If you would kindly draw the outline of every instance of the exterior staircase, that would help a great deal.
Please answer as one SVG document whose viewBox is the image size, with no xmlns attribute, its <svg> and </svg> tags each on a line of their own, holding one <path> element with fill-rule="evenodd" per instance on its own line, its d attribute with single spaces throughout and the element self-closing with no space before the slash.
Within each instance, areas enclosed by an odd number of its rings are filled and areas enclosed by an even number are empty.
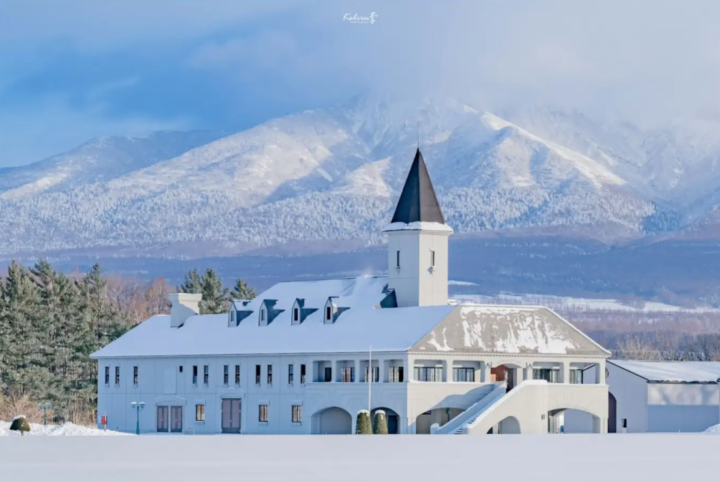
<svg viewBox="0 0 720 482">
<path fill-rule="evenodd" d="M 462 413 L 432 433 L 435 434 L 465 434 L 467 426 L 473 423 L 488 409 L 505 396 L 507 391 L 505 383 L 499 382 L 494 384 L 489 393 L 472 405 Z"/>
</svg>

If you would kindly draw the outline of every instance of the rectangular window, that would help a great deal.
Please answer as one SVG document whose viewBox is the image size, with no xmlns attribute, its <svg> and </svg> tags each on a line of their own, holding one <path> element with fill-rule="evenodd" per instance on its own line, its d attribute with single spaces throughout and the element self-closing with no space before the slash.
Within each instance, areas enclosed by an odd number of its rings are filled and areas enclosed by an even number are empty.
<svg viewBox="0 0 720 482">
<path fill-rule="evenodd" d="M 379 382 L 379 367 L 372 367 L 372 382 L 375 383 Z M 368 372 L 368 368 L 366 366 L 365 371 L 365 381 L 368 382 L 369 380 Z"/>
<path fill-rule="evenodd" d="M 300 382 L 301 384 L 305 384 L 306 382 L 306 366 L 305 364 L 301 364 Z"/>
<path fill-rule="evenodd" d="M 179 366 L 179 372 L 182 373 L 183 373 L 183 366 Z"/>
<path fill-rule="evenodd" d="M 464 368 L 453 368 L 453 381 L 458 382 L 475 382 L 475 370 L 472 368 Z"/>
<path fill-rule="evenodd" d="M 235 385 L 240 385 L 240 365 L 235 365 Z"/>
<path fill-rule="evenodd" d="M 430 259 L 431 263 L 431 267 L 434 267 L 435 265 L 435 251 L 433 250 L 429 253 L 431 253 Z"/>
<path fill-rule="evenodd" d="M 583 382 L 583 371 L 580 369 L 571 369 L 569 372 L 569 383 L 572 384 L 582 384 Z"/>
<path fill-rule="evenodd" d="M 110 379 L 110 367 L 108 366 L 106 366 L 104 370 L 104 381 L 105 385 L 109 385 Z"/>
<path fill-rule="evenodd" d="M 205 420 L 205 405 L 203 404 L 197 404 L 196 407 L 196 421 L 200 422 L 204 422 Z"/>
<path fill-rule="evenodd" d="M 115 385 L 120 385 L 120 367 L 115 366 Z"/>
<path fill-rule="evenodd" d="M 261 321 L 265 321 L 265 311 L 266 310 L 262 309 L 260 314 L 261 318 Z"/>
<path fill-rule="evenodd" d="M 295 321 L 295 322 L 299 321 L 299 308 L 294 308 L 293 315 L 293 321 Z"/>
<path fill-rule="evenodd" d="M 292 423 L 301 423 L 302 419 L 302 406 L 300 405 L 292 405 Z"/>
<path fill-rule="evenodd" d="M 255 381 L 256 385 L 260 385 L 261 383 L 261 365 L 256 365 L 255 376 Z"/>
<path fill-rule="evenodd" d="M 193 385 L 197 385 L 198 371 L 198 366 L 193 366 L 192 381 Z"/>
<path fill-rule="evenodd" d="M 272 365 L 267 365 L 267 383 L 268 385 L 272 385 Z"/>
<path fill-rule="evenodd" d="M 259 422 L 263 423 L 267 423 L 268 421 L 268 405 L 259 405 Z"/>
<path fill-rule="evenodd" d="M 332 310 L 331 306 L 327 306 L 326 308 L 326 312 L 325 319 L 329 321 L 332 317 Z"/>
<path fill-rule="evenodd" d="M 538 380 L 545 380 L 549 383 L 559 383 L 559 369 L 539 368 L 541 369 L 533 369 L 533 379 Z"/>
<path fill-rule="evenodd" d="M 343 367 L 341 373 L 341 381 L 347 383 L 351 383 L 355 381 L 355 368 L 353 367 Z"/>
<path fill-rule="evenodd" d="M 442 382 L 442 367 L 415 367 L 414 370 L 415 380 L 423 382 Z"/>
<path fill-rule="evenodd" d="M 228 385 L 229 383 L 229 367 L 228 365 L 224 365 L 223 370 L 223 383 L 224 385 Z"/>
<path fill-rule="evenodd" d="M 396 268 L 400 268 L 400 250 L 396 251 Z"/>
<path fill-rule="evenodd" d="M 294 380 L 294 366 L 293 364 L 289 364 L 288 367 L 288 384 L 292 385 Z"/>
<path fill-rule="evenodd" d="M 139 367 L 138 366 L 134 366 L 133 369 L 133 384 L 137 386 L 138 384 L 139 374 L 138 369 L 139 371 Z"/>
<path fill-rule="evenodd" d="M 209 383 L 209 366 L 207 365 L 204 366 L 203 377 L 203 381 L 204 385 L 208 385 Z"/>
<path fill-rule="evenodd" d="M 397 367 L 390 367 L 390 372 L 389 379 L 391 383 L 400 383 L 404 382 L 404 371 L 402 365 Z"/>
<path fill-rule="evenodd" d="M 326 382 L 331 382 L 332 380 L 332 368 L 330 367 L 324 367 L 324 374 L 323 381 Z"/>
</svg>

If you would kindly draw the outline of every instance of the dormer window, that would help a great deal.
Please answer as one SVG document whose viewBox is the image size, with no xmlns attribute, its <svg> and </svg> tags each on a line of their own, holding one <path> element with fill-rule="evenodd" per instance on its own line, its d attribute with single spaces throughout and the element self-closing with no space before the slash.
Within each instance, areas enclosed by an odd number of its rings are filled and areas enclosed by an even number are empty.
<svg viewBox="0 0 720 482">
<path fill-rule="evenodd" d="M 231 311 L 231 322 L 235 322 L 236 320 L 236 313 L 233 309 L 233 311 Z"/>
<path fill-rule="evenodd" d="M 294 322 L 298 322 L 299 320 L 299 308 L 295 307 L 293 311 L 293 320 Z"/>
<path fill-rule="evenodd" d="M 260 316 L 260 321 L 263 322 L 264 322 L 266 318 L 265 313 L 265 309 L 261 309 Z"/>
<path fill-rule="evenodd" d="M 327 307 L 326 305 L 326 310 L 325 319 L 326 321 L 330 321 L 332 317 L 332 308 L 329 304 Z"/>
</svg>

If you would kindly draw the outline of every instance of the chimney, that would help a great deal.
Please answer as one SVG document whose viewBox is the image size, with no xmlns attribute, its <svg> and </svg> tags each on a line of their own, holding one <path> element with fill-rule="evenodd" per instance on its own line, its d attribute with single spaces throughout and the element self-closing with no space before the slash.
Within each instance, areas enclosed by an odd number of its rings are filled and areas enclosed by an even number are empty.
<svg viewBox="0 0 720 482">
<path fill-rule="evenodd" d="M 202 299 L 202 294 L 180 293 L 173 293 L 168 296 L 171 303 L 171 328 L 180 328 L 190 316 L 199 314 L 199 303 Z"/>
</svg>

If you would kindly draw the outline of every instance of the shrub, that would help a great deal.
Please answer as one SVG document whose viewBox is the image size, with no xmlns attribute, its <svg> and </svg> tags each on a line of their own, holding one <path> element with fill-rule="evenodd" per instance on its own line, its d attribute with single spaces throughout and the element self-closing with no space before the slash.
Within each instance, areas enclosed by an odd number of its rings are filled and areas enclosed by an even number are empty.
<svg viewBox="0 0 720 482">
<path fill-rule="evenodd" d="M 373 422 L 373 434 L 388 434 L 388 429 L 386 415 L 383 410 L 377 410 L 374 415 Z"/>
<path fill-rule="evenodd" d="M 366 410 L 360 410 L 357 415 L 356 428 L 356 434 L 372 434 L 372 429 L 370 417 L 370 413 Z"/>
<path fill-rule="evenodd" d="M 10 431 L 19 431 L 23 436 L 25 432 L 30 432 L 30 426 L 28 420 L 24 416 L 20 415 L 15 417 L 12 422 L 10 426 Z"/>
</svg>

